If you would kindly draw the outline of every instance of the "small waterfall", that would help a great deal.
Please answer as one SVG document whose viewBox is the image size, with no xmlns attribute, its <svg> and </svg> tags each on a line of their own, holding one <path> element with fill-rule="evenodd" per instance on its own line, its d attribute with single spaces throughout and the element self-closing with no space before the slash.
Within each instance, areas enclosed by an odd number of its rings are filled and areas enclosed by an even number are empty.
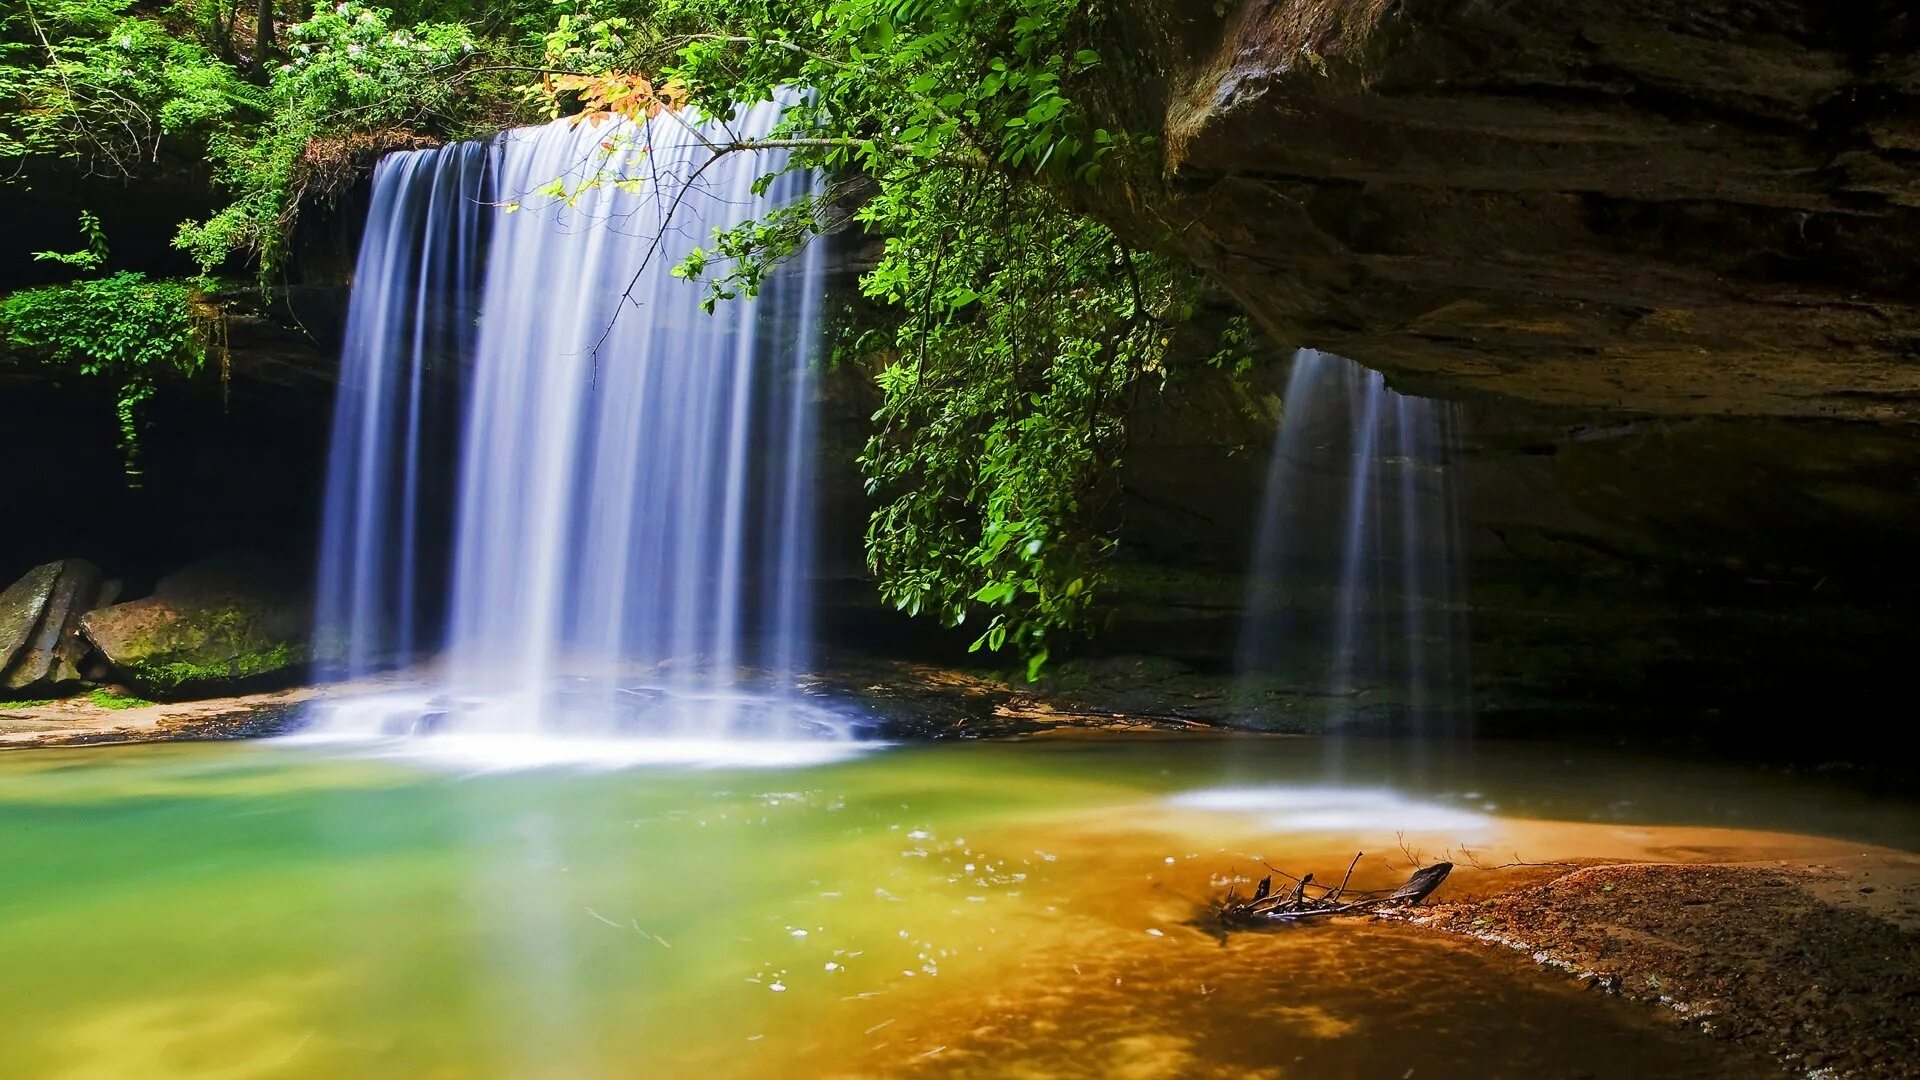
<svg viewBox="0 0 1920 1080">
<path fill-rule="evenodd" d="M 1244 706 L 1259 711 L 1277 694 L 1326 701 L 1324 720 L 1334 724 L 1356 719 L 1410 719 L 1416 731 L 1446 732 L 1470 715 L 1464 572 L 1458 513 L 1457 458 L 1460 420 L 1457 405 L 1393 392 L 1380 374 L 1337 356 L 1303 348 L 1294 357 L 1283 400 L 1283 417 L 1269 463 L 1238 658 Z"/>
<path fill-rule="evenodd" d="M 841 734 L 838 719 L 792 692 L 809 655 L 813 403 L 824 274 L 818 242 L 766 280 L 759 295 L 702 310 L 703 289 L 670 274 L 683 257 L 713 234 L 811 193 L 813 177 L 783 172 L 763 194 L 756 181 L 785 164 L 777 152 L 716 154 L 711 145 L 765 136 L 782 107 L 768 102 L 723 121 L 664 116 L 648 124 L 559 122 L 508 133 L 492 144 L 392 155 L 381 162 L 352 301 L 347 362 L 337 408 L 322 558 L 321 635 L 338 674 L 351 679 L 404 660 L 423 645 L 424 606 L 436 595 L 437 671 L 424 687 L 342 699 L 326 709 L 318 728 L 332 734 L 644 734 L 685 739 Z M 423 373 L 442 352 L 461 358 L 461 402 L 444 539 L 427 527 L 436 432 L 422 422 Z M 468 281 L 479 281 L 477 304 L 466 305 Z"/>
</svg>

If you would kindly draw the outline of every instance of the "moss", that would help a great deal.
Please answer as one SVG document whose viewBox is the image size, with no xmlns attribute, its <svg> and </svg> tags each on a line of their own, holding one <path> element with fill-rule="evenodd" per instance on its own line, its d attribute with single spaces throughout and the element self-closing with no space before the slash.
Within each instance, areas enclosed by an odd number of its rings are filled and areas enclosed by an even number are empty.
<svg viewBox="0 0 1920 1080">
<path fill-rule="evenodd" d="M 242 650 L 229 659 L 212 663 L 197 663 L 182 661 L 163 663 L 140 663 L 132 666 L 130 674 L 143 685 L 164 693 L 192 684 L 222 681 L 239 681 L 290 667 L 305 661 L 305 650 L 284 641 L 266 647 Z"/>
<path fill-rule="evenodd" d="M 149 706 L 155 703 L 145 699 L 119 693 L 108 688 L 99 688 L 90 692 L 88 698 L 95 705 L 112 710 L 119 710 Z"/>
<path fill-rule="evenodd" d="M 23 700 L 0 700 L 0 709 L 10 709 L 33 708 L 53 704 L 55 699 L 25 699 Z"/>
</svg>

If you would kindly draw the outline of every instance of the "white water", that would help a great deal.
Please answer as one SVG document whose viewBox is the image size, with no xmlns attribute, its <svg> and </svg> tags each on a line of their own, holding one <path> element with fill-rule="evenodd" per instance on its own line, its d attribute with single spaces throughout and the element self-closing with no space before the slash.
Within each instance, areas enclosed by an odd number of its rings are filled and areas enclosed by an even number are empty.
<svg viewBox="0 0 1920 1080">
<path fill-rule="evenodd" d="M 319 652 L 334 675 L 361 676 L 383 661 L 412 656 L 430 634 L 424 626 L 421 557 L 446 539 L 422 536 L 422 512 L 433 510 L 450 481 L 453 402 L 448 391 L 472 345 L 482 245 L 489 217 L 488 149 L 478 143 L 391 154 L 378 162 L 344 339 L 331 445 L 317 602 Z"/>
<path fill-rule="evenodd" d="M 1296 353 L 1283 400 L 1284 414 L 1270 459 L 1239 659 L 1241 674 L 1326 701 L 1326 719 L 1338 723 L 1366 712 L 1382 719 L 1411 718 L 1417 728 L 1439 734 L 1470 715 L 1463 554 L 1460 547 L 1456 466 L 1460 420 L 1456 405 L 1391 391 L 1380 374 L 1339 356 L 1305 349 Z"/>
<path fill-rule="evenodd" d="M 767 280 L 759 297 L 701 310 L 702 290 L 669 270 L 714 233 L 810 193 L 812 177 L 788 172 L 757 196 L 753 184 L 785 163 L 774 151 L 716 156 L 706 144 L 764 136 L 781 107 L 765 103 L 724 124 L 663 117 L 648 125 L 556 123 L 509 133 L 483 151 L 470 146 L 393 155 L 381 162 L 353 295 L 323 538 L 319 633 L 339 677 L 354 680 L 433 646 L 418 629 L 429 621 L 441 629 L 433 675 L 419 687 L 343 698 L 320 711 L 318 735 L 440 735 L 436 743 L 471 755 L 473 737 L 569 736 L 586 758 L 606 758 L 606 738 L 643 735 L 704 747 L 750 737 L 767 742 L 844 737 L 844 723 L 793 689 L 809 655 L 813 396 L 823 282 L 819 243 Z M 411 402 L 422 396 L 420 312 L 441 303 L 467 318 L 442 285 L 478 271 L 477 333 L 464 351 L 447 540 L 433 548 L 422 470 L 437 437 Z M 461 238 L 484 231 L 484 258 Z M 434 620 L 415 613 L 441 595 Z"/>
</svg>

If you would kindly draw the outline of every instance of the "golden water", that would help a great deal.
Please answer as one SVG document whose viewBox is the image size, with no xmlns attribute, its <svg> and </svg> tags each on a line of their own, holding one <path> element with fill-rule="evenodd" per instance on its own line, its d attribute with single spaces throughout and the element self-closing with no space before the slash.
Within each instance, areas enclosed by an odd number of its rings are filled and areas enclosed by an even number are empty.
<svg viewBox="0 0 1920 1080">
<path fill-rule="evenodd" d="M 1362 850 L 1356 884 L 1391 884 L 1407 872 L 1407 855 L 1472 849 L 1485 862 L 1582 856 L 1697 857 L 1814 855 L 1916 836 L 1914 812 L 1785 778 L 1521 747 L 1457 751 L 1348 744 L 1334 778 L 1311 740 L 1106 740 L 904 747 L 803 769 L 466 772 L 257 742 L 0 754 L 0 1077 L 772 1077 L 897 1076 L 1330 1077 L 1750 1075 L 1726 1048 L 1488 948 L 1401 926 L 1349 924 L 1219 939 L 1195 920 L 1225 877 L 1260 874 L 1259 861 L 1334 877 Z"/>
</svg>

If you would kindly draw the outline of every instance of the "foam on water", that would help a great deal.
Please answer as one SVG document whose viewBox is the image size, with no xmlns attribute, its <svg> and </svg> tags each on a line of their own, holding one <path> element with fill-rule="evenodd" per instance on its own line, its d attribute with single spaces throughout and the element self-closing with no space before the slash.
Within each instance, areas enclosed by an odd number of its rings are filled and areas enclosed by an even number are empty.
<svg viewBox="0 0 1920 1080">
<path fill-rule="evenodd" d="M 373 737 L 316 730 L 287 736 L 280 740 L 283 745 L 317 747 L 362 756 L 391 759 L 474 772 L 564 768 L 603 770 L 656 766 L 713 769 L 779 769 L 812 767 L 843 761 L 886 744 L 827 739 L 655 738 L 615 738 L 559 735 L 544 733 L 448 734 L 427 738 L 397 736 Z"/>
</svg>

